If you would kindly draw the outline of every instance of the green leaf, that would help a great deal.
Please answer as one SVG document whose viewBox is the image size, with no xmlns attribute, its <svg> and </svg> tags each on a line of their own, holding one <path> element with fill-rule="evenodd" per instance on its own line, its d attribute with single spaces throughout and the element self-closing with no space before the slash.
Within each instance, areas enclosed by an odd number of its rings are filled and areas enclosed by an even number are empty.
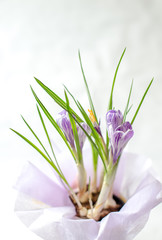
<svg viewBox="0 0 162 240">
<path fill-rule="evenodd" d="M 64 134 L 56 122 L 48 111 L 39 99 L 36 94 L 32 88 L 31 86 L 31 88 L 32 92 L 37 102 L 43 111 L 46 116 L 57 131 L 60 135 L 64 141 L 71 153 L 75 161 L 76 161 L 75 155 L 74 154 Z"/>
<path fill-rule="evenodd" d="M 78 103 L 77 105 L 85 120 L 88 125 L 91 129 L 93 135 L 95 139 L 99 140 L 100 142 L 100 137 L 96 130 L 95 129 L 93 125 L 86 112 L 78 100 L 77 104 Z"/>
<path fill-rule="evenodd" d="M 112 108 L 113 110 L 113 95 L 115 83 L 119 67 L 121 62 L 126 50 L 126 48 L 125 48 L 121 56 L 116 69 L 115 72 L 112 85 L 110 96 L 109 103 L 107 111 L 111 110 Z M 108 149 L 109 142 L 108 133 L 106 129 L 106 145 Z"/>
<path fill-rule="evenodd" d="M 68 112 L 70 121 L 72 128 L 75 142 L 76 146 L 78 159 L 79 163 L 83 164 L 82 163 L 83 159 L 82 160 L 82 155 L 80 147 L 79 137 L 78 134 L 76 124 L 72 114 L 71 109 L 70 111 L 69 101 L 66 91 L 64 91 L 65 95 L 65 96 L 67 107 Z"/>
<path fill-rule="evenodd" d="M 126 116 L 128 114 L 131 109 L 133 105 L 134 104 L 132 104 L 127 111 Z"/>
<path fill-rule="evenodd" d="M 37 146 L 28 139 L 18 132 L 10 128 L 10 129 L 14 132 L 20 137 L 24 140 L 31 146 L 45 159 L 54 169 L 58 174 L 64 181 L 66 184 L 66 181 L 62 175 L 59 171 L 55 164 L 40 150 Z"/>
<path fill-rule="evenodd" d="M 37 109 L 42 125 L 44 130 L 49 144 L 53 155 L 55 159 L 56 156 L 55 156 L 53 148 L 51 142 L 49 135 L 47 131 L 47 129 L 44 122 L 43 118 L 39 109 L 38 105 L 37 104 Z"/>
<path fill-rule="evenodd" d="M 92 132 L 92 134 L 96 142 L 96 144 L 95 144 L 91 138 L 84 129 L 79 122 L 78 123 L 76 119 L 76 121 L 78 124 L 82 129 L 85 133 L 88 138 L 95 148 L 99 154 L 103 162 L 105 169 L 106 171 L 106 166 L 105 161 L 106 157 L 102 142 L 101 143 L 101 139 L 99 135 L 96 130 L 95 130 L 93 125 L 87 114 L 79 102 L 77 101 L 76 100 L 69 90 L 65 87 L 67 91 L 71 96 L 79 109 L 87 124 L 90 128 Z M 97 143 L 98 146 L 96 146 Z"/>
<path fill-rule="evenodd" d="M 93 113 L 95 117 L 97 124 L 98 122 L 97 117 L 94 106 L 91 96 L 88 85 L 85 75 L 83 68 L 83 67 L 81 59 L 80 51 L 78 51 L 79 60 L 82 73 L 86 89 L 89 101 L 90 106 Z"/>
<path fill-rule="evenodd" d="M 37 104 L 37 109 L 41 122 L 47 138 L 49 144 L 54 158 L 58 168 L 62 175 L 65 177 L 58 163 L 56 156 L 54 152 L 50 138 L 46 127 L 42 116 L 38 106 Z"/>
<path fill-rule="evenodd" d="M 33 130 L 26 121 L 23 117 L 24 116 L 21 116 L 23 120 L 29 129 L 35 137 L 39 143 L 42 147 L 45 152 L 50 160 L 52 161 L 52 159 L 48 153 L 44 146 L 38 137 Z"/>
<path fill-rule="evenodd" d="M 102 143 L 101 138 L 97 132 L 94 128 L 92 123 L 85 111 L 79 102 L 78 101 L 78 105 L 79 109 L 81 112 L 86 122 L 91 129 L 92 133 L 93 136 L 98 147 L 98 151 L 104 165 L 105 171 L 107 171 L 106 165 L 105 160 L 106 162 L 106 156 L 104 147 Z"/>
<path fill-rule="evenodd" d="M 75 103 L 79 109 L 85 120 L 89 127 L 91 128 L 92 132 L 94 132 L 95 135 L 99 138 L 98 134 L 94 128 L 93 124 L 92 123 L 87 114 L 79 102 L 80 101 L 77 101 L 69 90 L 68 90 L 66 86 L 64 86 L 67 91 L 73 99 Z"/>
<path fill-rule="evenodd" d="M 79 122 L 77 122 L 76 118 L 75 120 L 76 122 L 79 126 L 84 132 L 88 138 L 88 139 L 92 145 L 93 145 L 97 152 L 98 150 L 98 148 L 95 143 L 86 131 Z"/>
<path fill-rule="evenodd" d="M 136 117 L 138 113 L 145 98 L 149 89 L 151 86 L 154 79 L 154 77 L 150 82 L 145 92 L 144 93 L 144 94 L 141 100 L 135 113 L 131 122 L 131 126 L 133 124 Z"/>
<path fill-rule="evenodd" d="M 110 97 L 109 101 L 108 110 L 111 110 L 113 107 L 113 95 L 114 87 L 117 75 L 120 64 L 125 53 L 126 49 L 127 48 L 125 48 L 121 56 L 117 66 L 113 80 L 111 91 Z"/>
<path fill-rule="evenodd" d="M 100 137 L 93 125 L 86 112 L 83 108 L 81 104 L 80 105 L 79 101 L 76 101 L 76 100 L 69 90 L 65 87 L 67 91 L 71 96 L 73 99 L 75 103 L 79 109 L 86 122 L 91 129 L 92 132 L 95 139 L 96 139 L 97 143 L 101 143 L 101 141 Z M 102 146 L 103 149 L 103 145 L 101 144 Z"/>
<path fill-rule="evenodd" d="M 67 107 L 65 102 L 55 93 L 45 85 L 39 80 L 36 78 L 35 79 L 40 86 L 50 95 L 48 96 L 51 96 L 54 101 L 61 107 L 66 110 L 67 110 Z M 72 112 L 75 116 L 79 122 L 82 122 L 82 119 L 71 109 Z"/>
<path fill-rule="evenodd" d="M 82 126 L 77 120 L 76 118 L 75 120 L 80 127 L 84 132 L 88 138 L 91 143 L 91 145 L 92 143 L 94 147 L 98 152 L 98 149 L 96 145 L 92 139 Z M 77 101 L 72 94 L 67 88 L 65 85 L 64 86 L 66 90 L 72 98 L 74 101 L 77 107 L 79 108 L 79 105 Z M 92 124 L 91 122 L 91 126 L 94 126 Z M 93 128 L 94 130 L 94 127 Z"/>
<path fill-rule="evenodd" d="M 68 92 L 71 96 L 79 109 L 87 124 L 90 128 L 92 132 L 92 134 L 96 142 L 96 144 L 94 142 L 84 129 L 79 122 L 77 122 L 76 118 L 75 120 L 82 129 L 90 141 L 98 152 L 103 162 L 105 169 L 105 171 L 107 171 L 106 168 L 105 159 L 106 157 L 102 142 L 101 143 L 101 139 L 99 135 L 96 130 L 95 130 L 93 125 L 87 114 L 81 105 L 74 97 L 66 87 L 65 87 Z M 97 143 L 98 146 L 96 146 Z"/>
<path fill-rule="evenodd" d="M 98 152 L 91 143 L 92 153 L 93 165 L 95 173 L 97 171 L 98 159 Z"/>
<path fill-rule="evenodd" d="M 77 100 L 75 98 L 65 85 L 63 85 L 66 90 L 72 98 L 74 101 L 76 105 L 78 105 Z"/>
<path fill-rule="evenodd" d="M 133 83 L 133 79 L 131 85 L 128 98 L 127 102 L 124 113 L 123 118 L 123 122 L 125 122 L 127 113 L 128 113 L 129 104 L 132 91 Z"/>
</svg>

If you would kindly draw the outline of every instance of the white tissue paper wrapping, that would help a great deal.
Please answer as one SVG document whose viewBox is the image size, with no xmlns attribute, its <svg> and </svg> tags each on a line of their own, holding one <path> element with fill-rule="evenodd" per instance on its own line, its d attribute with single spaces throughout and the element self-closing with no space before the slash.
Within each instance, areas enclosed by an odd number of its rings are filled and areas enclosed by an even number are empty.
<svg viewBox="0 0 162 240">
<path fill-rule="evenodd" d="M 119 212 L 113 212 L 106 216 L 99 223 L 91 219 L 82 219 L 75 217 L 75 209 L 69 198 L 67 191 L 51 168 L 47 168 L 46 165 L 40 166 L 40 163 L 35 165 L 29 162 L 24 168 L 15 186 L 18 191 L 18 196 L 15 205 L 15 211 L 17 215 L 26 226 L 32 231 L 45 240 L 109 240 L 131 240 L 138 234 L 147 222 L 151 209 L 162 202 L 162 185 L 153 172 L 150 159 L 146 159 L 145 157 L 130 153 L 123 153 L 119 165 L 114 185 L 114 194 L 118 196 L 122 196 L 127 200 L 125 204 Z M 73 161 L 67 153 L 61 153 L 58 159 L 65 176 L 71 185 L 75 185 L 76 173 L 75 163 Z M 92 167 L 89 163 L 91 158 L 89 151 L 87 150 L 84 155 L 84 160 L 88 174 L 91 175 Z M 100 163 L 99 170 L 102 168 Z"/>
</svg>

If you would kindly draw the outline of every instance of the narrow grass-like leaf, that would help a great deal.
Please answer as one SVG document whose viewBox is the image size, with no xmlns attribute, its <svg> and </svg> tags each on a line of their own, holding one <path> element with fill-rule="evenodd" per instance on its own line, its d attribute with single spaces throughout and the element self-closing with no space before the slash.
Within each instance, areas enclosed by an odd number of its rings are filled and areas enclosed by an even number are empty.
<svg viewBox="0 0 162 240">
<path fill-rule="evenodd" d="M 88 138 L 91 143 L 91 145 L 92 143 L 94 147 L 97 151 L 98 149 L 96 145 L 92 139 L 89 135 L 77 120 L 76 118 L 75 120 L 84 132 Z M 80 108 L 78 103 L 74 96 L 72 94 L 65 85 L 64 86 L 66 90 L 72 98 L 74 101 L 77 107 Z M 93 126 L 90 120 L 91 126 L 92 127 Z M 93 128 L 94 130 L 94 127 Z"/>
<path fill-rule="evenodd" d="M 44 146 L 36 134 L 26 121 L 23 117 L 24 116 L 21 116 L 23 120 L 29 129 L 35 137 L 39 143 L 42 147 L 45 152 L 50 160 L 52 161 L 52 159 Z"/>
<path fill-rule="evenodd" d="M 75 120 L 76 122 L 79 126 L 84 132 L 88 138 L 90 142 L 94 147 L 96 150 L 97 151 L 98 151 L 98 147 L 97 146 L 90 136 L 82 126 L 79 122 L 76 121 L 78 120 Z"/>
<path fill-rule="evenodd" d="M 78 103 L 80 102 L 76 100 L 72 94 L 67 88 L 68 87 L 64 86 L 67 91 L 71 96 L 76 104 L 80 111 L 87 123 L 90 128 L 91 128 L 92 132 L 93 132 L 97 135 L 95 136 L 98 136 L 98 134 L 94 128 L 93 124 L 92 123 L 87 114 L 80 103 Z"/>
<path fill-rule="evenodd" d="M 31 86 L 31 88 L 32 92 L 37 102 L 45 114 L 46 116 L 57 131 L 60 135 L 69 149 L 75 161 L 76 161 L 75 155 L 74 154 L 64 134 L 56 122 L 48 111 L 39 99 L 36 94 L 32 88 Z"/>
<path fill-rule="evenodd" d="M 127 111 L 126 115 L 129 113 L 133 105 L 134 104 L 132 104 Z"/>
<path fill-rule="evenodd" d="M 79 60 L 82 73 L 86 89 L 89 101 L 90 106 L 93 113 L 96 119 L 97 124 L 98 122 L 98 121 L 94 106 L 91 95 L 89 89 L 87 81 L 85 75 L 83 68 L 82 62 L 81 58 L 80 51 L 78 51 Z"/>
<path fill-rule="evenodd" d="M 14 132 L 20 137 L 24 140 L 31 146 L 45 159 L 54 169 L 63 180 L 65 180 L 61 173 L 59 171 L 55 164 L 52 162 L 51 161 L 37 146 L 24 136 L 18 132 L 10 128 L 13 132 Z"/>
<path fill-rule="evenodd" d="M 38 106 L 37 104 L 37 109 L 41 122 L 47 138 L 49 144 L 54 158 L 58 168 L 62 175 L 64 176 L 64 175 L 58 163 L 56 156 L 54 152 L 50 138 L 46 127 L 42 116 Z"/>
<path fill-rule="evenodd" d="M 65 102 L 55 93 L 45 85 L 39 80 L 36 78 L 35 79 L 40 86 L 50 95 L 48 96 L 51 96 L 54 101 L 61 107 L 66 110 L 67 110 L 67 107 Z M 82 122 L 82 119 L 71 109 L 72 112 L 75 116 L 79 122 Z"/>
<path fill-rule="evenodd" d="M 78 105 L 77 100 L 75 98 L 65 85 L 63 85 L 66 90 L 72 98 L 74 101 L 76 105 Z"/>
<path fill-rule="evenodd" d="M 119 67 L 121 62 L 126 50 L 126 48 L 125 48 L 121 56 L 116 69 L 115 72 L 112 85 L 110 96 L 108 107 L 107 111 L 111 110 L 112 108 L 113 110 L 113 95 L 115 83 Z M 109 143 L 108 133 L 106 129 L 106 145 L 108 149 Z"/>
<path fill-rule="evenodd" d="M 100 140 L 100 136 L 99 135 L 95 129 L 93 125 L 86 112 L 82 106 L 79 101 L 77 103 L 79 104 L 77 105 L 83 116 L 86 122 L 91 129 L 92 133 L 94 137 L 97 141 L 98 142 L 102 142 Z"/>
<path fill-rule="evenodd" d="M 98 159 L 98 152 L 91 143 L 92 153 L 93 165 L 95 173 L 97 171 Z"/>
<path fill-rule="evenodd" d="M 37 104 L 37 109 L 42 125 L 44 130 L 49 144 L 53 155 L 55 159 L 57 157 L 55 156 L 53 148 L 51 142 L 49 135 L 47 131 L 47 129 L 44 122 L 43 118 L 39 109 L 38 105 Z"/>
<path fill-rule="evenodd" d="M 132 91 L 133 83 L 133 79 L 131 85 L 128 98 L 127 102 L 124 113 L 123 118 L 123 122 L 125 122 L 127 113 L 128 111 L 130 99 Z"/>
<path fill-rule="evenodd" d="M 126 49 L 127 48 L 125 48 L 121 56 L 117 66 L 113 80 L 111 91 L 110 97 L 109 101 L 108 110 L 111 110 L 113 107 L 113 95 L 114 87 L 117 75 L 120 64 L 125 53 Z"/>
<path fill-rule="evenodd" d="M 145 92 L 144 93 L 144 94 L 141 100 L 135 113 L 131 122 L 131 126 L 133 124 L 136 117 L 138 113 L 145 98 L 149 89 L 151 86 L 154 79 L 154 77 L 150 82 Z"/>
<path fill-rule="evenodd" d="M 87 124 L 89 125 L 90 123 L 90 126 L 89 126 L 91 129 L 93 133 L 97 138 L 97 143 L 98 141 L 101 142 L 100 139 L 100 137 L 94 128 L 94 127 L 91 121 L 83 108 L 80 103 L 76 100 L 72 94 L 67 88 L 68 87 L 64 86 L 68 93 L 70 94 L 74 101 L 77 106 L 81 112 L 85 120 L 85 116 L 88 122 Z M 95 147 L 94 145 L 95 149 L 97 149 L 96 146 Z M 93 144 L 92 141 L 91 143 Z M 102 146 L 103 148 L 103 145 Z"/>
<path fill-rule="evenodd" d="M 105 160 L 106 162 L 106 157 L 105 150 L 100 137 L 96 130 L 94 129 L 93 125 L 90 120 L 87 114 L 79 102 L 78 101 L 78 105 L 79 109 L 81 112 L 86 122 L 91 129 L 92 130 L 92 134 L 94 138 L 96 143 L 98 146 L 98 151 L 104 165 L 105 171 L 107 171 L 106 165 Z"/>
<path fill-rule="evenodd" d="M 76 146 L 78 159 L 79 163 L 82 163 L 82 155 L 81 151 L 80 146 L 79 138 L 76 125 L 74 118 L 73 118 L 71 110 L 70 111 L 69 101 L 66 91 L 64 91 L 66 101 L 67 107 L 68 112 L 71 125 L 73 131 L 74 139 Z"/>
<path fill-rule="evenodd" d="M 90 140 L 91 144 L 93 144 L 94 148 L 96 149 L 100 156 L 102 160 L 103 162 L 104 160 L 104 166 L 106 169 L 105 160 L 106 157 L 102 142 L 101 141 L 100 137 L 96 130 L 95 130 L 93 125 L 87 114 L 79 102 L 77 101 L 76 100 L 69 90 L 65 87 L 65 88 L 69 94 L 70 94 L 80 111 L 86 122 L 91 129 L 92 133 L 93 136 L 98 146 L 96 146 L 96 145 L 92 139 L 87 133 L 84 129 L 79 122 L 78 123 L 76 119 L 76 121 L 78 124 L 82 129 L 85 133 L 89 140 Z"/>
</svg>

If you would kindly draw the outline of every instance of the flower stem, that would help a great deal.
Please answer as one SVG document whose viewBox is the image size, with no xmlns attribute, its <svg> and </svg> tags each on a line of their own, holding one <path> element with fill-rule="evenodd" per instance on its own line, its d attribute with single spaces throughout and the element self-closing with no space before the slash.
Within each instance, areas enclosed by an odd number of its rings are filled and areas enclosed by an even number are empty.
<svg viewBox="0 0 162 240">
<path fill-rule="evenodd" d="M 104 206 L 105 209 L 109 208 L 111 205 L 111 207 L 115 207 L 116 205 L 116 203 L 114 199 L 113 198 L 113 185 L 115 178 L 117 168 L 116 166 L 112 174 L 112 176 L 111 180 L 112 178 L 111 182 L 112 182 L 108 196 Z"/>
<path fill-rule="evenodd" d="M 93 219 L 98 220 L 100 219 L 100 215 L 102 210 L 103 210 L 108 197 L 111 192 L 112 188 L 112 185 L 114 181 L 114 178 L 116 170 L 116 165 L 114 166 L 109 166 L 108 172 L 105 173 L 101 190 L 97 201 L 95 206 L 93 210 L 93 215 L 92 217 L 91 211 L 88 211 L 87 217 L 90 218 L 94 217 L 93 218 Z"/>
<path fill-rule="evenodd" d="M 91 189 L 93 193 L 96 193 L 97 191 L 97 169 L 94 169 L 93 172 L 93 176 L 91 184 Z"/>
<path fill-rule="evenodd" d="M 83 162 L 82 164 L 80 163 L 77 164 L 78 174 L 78 185 L 79 191 L 78 196 L 80 201 L 83 202 L 87 201 L 88 194 L 85 194 L 87 187 L 87 176 L 86 171 L 84 167 Z"/>
<path fill-rule="evenodd" d="M 100 181 L 98 189 L 100 191 L 102 187 L 103 183 L 105 170 L 104 167 L 103 167 L 101 171 L 100 177 Z"/>
<path fill-rule="evenodd" d="M 89 212 L 88 210 L 88 217 L 91 218 L 93 217 L 95 220 L 99 220 L 100 216 L 100 214 L 102 210 L 104 207 L 104 205 L 107 199 L 110 189 L 110 184 L 108 180 L 109 178 L 108 174 L 106 173 L 104 177 L 104 179 L 100 194 L 97 201 L 94 209 L 93 210 L 93 216 L 90 215 L 92 215 L 90 210 Z"/>
</svg>

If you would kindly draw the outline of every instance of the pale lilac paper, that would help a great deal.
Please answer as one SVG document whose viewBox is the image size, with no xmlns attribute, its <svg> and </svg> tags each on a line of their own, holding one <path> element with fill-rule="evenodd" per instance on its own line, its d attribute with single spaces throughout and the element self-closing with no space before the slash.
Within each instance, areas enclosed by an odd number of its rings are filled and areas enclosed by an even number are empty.
<svg viewBox="0 0 162 240">
<path fill-rule="evenodd" d="M 75 210 L 68 197 L 66 190 L 59 183 L 59 185 L 49 178 L 30 162 L 18 180 L 16 186 L 19 191 L 25 193 L 25 195 L 19 194 L 16 204 L 15 211 L 22 221 L 34 232 L 45 240 L 83 240 L 132 240 L 144 226 L 148 219 L 150 211 L 158 204 L 162 202 L 162 185 L 152 173 L 151 162 L 150 160 L 138 155 L 127 153 L 123 153 L 119 166 L 114 186 L 114 191 L 117 195 L 121 195 L 127 199 L 126 203 L 120 211 L 112 213 L 105 217 L 100 223 L 93 220 L 82 220 L 75 217 Z M 62 154 L 59 159 L 64 173 L 70 181 L 70 183 L 75 182 L 76 175 L 73 176 L 71 168 L 74 163 L 69 159 L 65 159 L 66 154 Z M 89 152 L 85 152 L 85 164 L 88 172 L 91 174 L 91 166 L 89 165 L 90 157 Z M 44 205 L 39 202 L 33 201 L 33 198 L 43 202 L 48 205 Z M 72 169 L 75 171 L 74 166 Z"/>
</svg>

